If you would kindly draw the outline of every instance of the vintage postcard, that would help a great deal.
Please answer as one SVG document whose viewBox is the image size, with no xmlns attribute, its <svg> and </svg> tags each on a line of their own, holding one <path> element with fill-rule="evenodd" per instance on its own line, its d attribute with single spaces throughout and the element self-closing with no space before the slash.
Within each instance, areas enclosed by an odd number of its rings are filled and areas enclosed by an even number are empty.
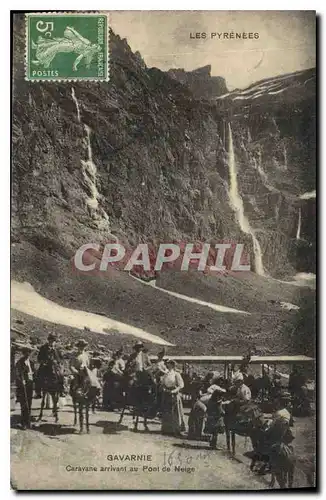
<svg viewBox="0 0 326 500">
<path fill-rule="evenodd" d="M 316 183 L 316 12 L 308 11 L 91 11 L 12 12 L 11 357 L 11 487 L 16 490 L 182 490 L 243 491 L 316 488 Z"/>
</svg>

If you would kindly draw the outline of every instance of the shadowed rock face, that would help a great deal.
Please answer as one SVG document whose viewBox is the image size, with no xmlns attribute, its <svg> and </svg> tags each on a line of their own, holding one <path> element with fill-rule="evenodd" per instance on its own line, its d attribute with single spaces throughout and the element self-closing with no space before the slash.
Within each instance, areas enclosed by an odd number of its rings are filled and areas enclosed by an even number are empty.
<svg viewBox="0 0 326 500">
<path fill-rule="evenodd" d="M 239 189 L 245 205 L 245 211 L 249 218 L 253 227 L 257 228 L 257 237 L 261 243 L 266 268 L 281 273 L 281 268 L 290 263 L 298 270 L 314 269 L 315 225 L 315 198 L 301 199 L 301 194 L 315 190 L 316 154 L 316 141 L 315 95 L 316 75 L 315 68 L 291 74 L 264 80 L 242 91 L 235 91 L 216 100 L 218 107 L 232 124 L 237 161 Z M 301 211 L 301 223 L 300 240 L 296 240 L 300 209 Z"/>
<path fill-rule="evenodd" d="M 239 189 L 246 214 L 262 247 L 264 266 L 269 274 L 281 276 L 293 274 L 297 271 L 313 271 L 315 238 L 314 218 L 315 200 L 298 198 L 304 193 L 315 189 L 315 71 L 311 70 L 259 82 L 248 89 L 227 94 L 224 78 L 210 76 L 210 66 L 186 73 L 183 69 L 163 72 L 156 68 L 147 68 L 139 53 L 133 54 L 125 39 L 111 32 L 110 83 L 32 83 L 24 81 L 24 18 L 17 15 L 14 22 L 12 228 L 14 241 L 28 241 L 41 250 L 70 257 L 83 242 L 107 242 L 111 233 L 132 244 L 140 241 L 203 240 L 207 241 L 234 240 L 252 246 L 251 238 L 241 232 L 228 198 L 229 181 L 227 123 L 231 122 Z M 83 163 L 87 162 L 89 145 L 95 167 L 91 179 L 84 176 Z M 299 208 L 301 207 L 301 240 L 296 240 Z M 95 191 L 98 199 L 95 208 L 86 203 Z M 81 121 L 78 120 L 76 103 L 72 97 L 72 86 L 79 106 Z"/>
<path fill-rule="evenodd" d="M 169 76 L 179 81 L 189 89 L 195 98 L 204 98 L 208 99 L 220 96 L 228 92 L 224 78 L 217 76 L 211 76 L 211 66 L 209 65 L 188 72 L 183 69 L 171 69 L 167 72 Z"/>
</svg>

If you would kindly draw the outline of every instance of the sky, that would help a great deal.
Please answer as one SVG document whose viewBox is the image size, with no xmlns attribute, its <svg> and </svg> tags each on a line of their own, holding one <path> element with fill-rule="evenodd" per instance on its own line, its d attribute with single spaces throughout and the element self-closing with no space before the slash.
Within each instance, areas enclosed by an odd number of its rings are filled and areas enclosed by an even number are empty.
<svg viewBox="0 0 326 500">
<path fill-rule="evenodd" d="M 264 78 L 314 67 L 316 63 L 315 18 L 315 11 L 112 11 L 110 15 L 110 23 L 114 32 L 125 38 L 133 51 L 139 50 L 148 67 L 157 67 L 163 70 L 174 68 L 183 68 L 188 71 L 210 64 L 212 68 L 211 75 L 224 77 L 229 90 L 246 87 L 252 83 Z M 211 38 L 211 33 L 254 32 L 259 33 L 259 39 L 225 39 Z M 207 39 L 190 39 L 190 33 L 207 33 Z"/>
</svg>

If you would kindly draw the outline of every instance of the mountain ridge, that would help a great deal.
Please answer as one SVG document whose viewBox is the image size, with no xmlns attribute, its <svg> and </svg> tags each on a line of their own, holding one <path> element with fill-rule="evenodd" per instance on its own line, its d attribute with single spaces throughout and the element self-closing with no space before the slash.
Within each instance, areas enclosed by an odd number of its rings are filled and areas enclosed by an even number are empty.
<svg viewBox="0 0 326 500">
<path fill-rule="evenodd" d="M 24 81 L 24 21 L 18 15 L 14 35 L 13 172 L 13 205 L 12 232 L 14 241 L 26 239 L 44 249 L 48 246 L 66 255 L 72 255 L 81 244 L 90 241 L 104 243 L 113 235 L 133 245 L 138 241 L 220 241 L 226 239 L 243 242 L 252 252 L 252 240 L 239 226 L 229 199 L 228 137 L 225 131 L 227 122 L 232 123 L 240 193 L 244 203 L 244 208 L 263 247 L 267 269 L 271 274 L 290 275 L 298 271 L 313 271 L 312 264 L 297 258 L 296 227 L 299 207 L 310 206 L 315 202 L 295 199 L 302 193 L 314 189 L 313 170 L 305 171 L 304 163 L 313 162 L 314 134 L 311 92 L 278 107 L 274 114 L 276 96 L 267 96 L 263 102 L 251 100 L 249 114 L 242 103 L 234 105 L 234 99 L 206 99 L 207 81 L 212 70 L 209 65 L 189 73 L 196 76 L 196 93 L 203 87 L 202 99 L 197 99 L 187 82 L 189 72 L 184 72 L 187 84 L 156 68 L 147 68 L 139 53 L 133 54 L 126 40 L 110 31 L 111 81 L 107 83 L 33 83 Z M 87 146 L 91 148 L 96 174 L 91 184 L 83 166 L 87 159 Z M 302 239 L 314 244 L 313 231 L 307 231 L 307 218 L 303 209 L 302 224 L 306 229 Z M 91 192 L 97 192 L 96 210 L 87 205 Z M 72 87 L 80 107 L 82 123 L 78 123 L 76 105 L 72 97 Z M 313 253 L 300 241 L 300 251 Z M 278 242 L 271 252 L 270 238 Z M 293 73 L 292 80 L 299 76 Z M 203 83 L 198 76 L 204 76 Z"/>
<path fill-rule="evenodd" d="M 296 272 L 314 272 L 314 221 L 315 199 L 301 200 L 300 195 L 315 190 L 315 125 L 312 112 L 314 97 L 302 87 L 297 100 L 275 107 L 276 97 L 271 95 L 250 113 L 253 100 L 238 108 L 239 117 L 231 101 L 211 99 L 196 98 L 190 88 L 157 68 L 147 68 L 140 54 L 132 52 L 126 40 L 110 32 L 111 82 L 35 83 L 24 80 L 24 16 L 15 14 L 13 29 L 12 184 L 12 279 L 30 283 L 39 294 L 63 306 L 101 314 L 131 326 L 142 328 L 176 345 L 175 354 L 229 354 L 256 345 L 262 354 L 313 352 L 314 304 L 305 310 L 310 290 L 284 283 L 270 277 L 249 273 L 244 276 L 205 276 L 197 272 L 160 274 L 157 285 L 163 288 L 210 302 L 234 307 L 252 313 L 245 316 L 217 312 L 201 305 L 174 298 L 154 287 L 144 285 L 123 272 L 99 273 L 95 275 L 77 274 L 72 261 L 76 250 L 84 243 L 104 244 L 115 238 L 132 246 L 142 242 L 213 242 L 230 241 L 244 243 L 253 260 L 253 238 L 240 228 L 236 211 L 230 201 L 230 128 L 233 136 L 234 166 L 237 175 L 238 195 L 242 200 L 244 213 L 262 249 L 264 267 L 269 276 L 292 280 Z M 29 330 L 47 332 L 55 328 L 49 324 L 15 312 Z M 110 332 L 104 341 L 118 348 L 126 338 Z M 300 311 L 285 311 L 277 304 L 280 299 L 300 307 Z M 298 346 L 297 334 L 306 332 L 308 319 L 309 341 Z M 56 326 L 64 335 L 78 338 L 80 331 Z M 297 240 L 299 208 L 301 208 L 301 240 Z M 88 331 L 87 338 L 96 338 Z M 195 89 L 200 90 L 198 78 Z"/>
</svg>

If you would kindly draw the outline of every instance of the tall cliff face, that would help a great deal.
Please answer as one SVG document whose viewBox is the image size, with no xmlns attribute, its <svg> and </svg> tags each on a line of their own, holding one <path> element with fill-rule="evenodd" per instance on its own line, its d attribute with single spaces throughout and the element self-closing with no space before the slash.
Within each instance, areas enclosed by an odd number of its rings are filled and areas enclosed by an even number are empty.
<svg viewBox="0 0 326 500">
<path fill-rule="evenodd" d="M 208 76 L 200 73 L 183 81 L 179 74 L 147 68 L 139 53 L 133 54 L 125 40 L 111 32 L 111 81 L 107 83 L 32 83 L 24 81 L 24 19 L 17 15 L 14 25 L 12 227 L 14 241 L 30 241 L 39 249 L 70 256 L 85 242 L 105 242 L 115 236 L 132 244 L 141 241 L 201 240 L 212 241 L 224 239 L 240 241 L 253 248 L 252 237 L 241 230 L 229 198 L 229 147 L 226 128 L 230 121 L 234 137 L 234 151 L 238 172 L 238 185 L 246 213 L 262 247 L 264 264 L 269 274 L 290 274 L 296 270 L 313 270 L 308 256 L 315 238 L 307 220 L 305 206 L 311 202 L 298 199 L 301 194 L 314 189 L 314 119 L 312 110 L 314 95 L 309 83 L 304 83 L 313 73 L 291 75 L 294 90 L 275 95 L 269 90 L 261 101 L 256 90 L 219 96 L 226 90 L 221 79 L 219 90 L 207 91 Z M 302 257 L 298 258 L 297 237 L 298 207 L 302 208 L 302 238 L 307 244 L 300 241 Z M 250 97 L 239 104 L 241 96 Z M 201 90 L 205 99 L 198 100 Z"/>
<path fill-rule="evenodd" d="M 44 83 L 34 85 L 23 80 L 23 20 L 20 26 L 16 23 L 15 50 L 17 57 L 14 84 L 13 128 L 13 225 L 14 237 L 43 238 L 47 235 L 67 251 L 74 251 L 80 243 L 91 238 L 97 241 L 108 239 L 110 232 L 133 243 L 139 240 L 206 239 L 238 236 L 239 232 L 227 202 L 226 182 L 221 179 L 220 171 L 225 171 L 226 155 L 218 135 L 218 124 L 209 105 L 204 106 L 194 100 L 191 93 L 182 85 L 157 69 L 147 69 L 139 56 L 132 53 L 126 41 L 111 33 L 111 79 L 109 83 L 62 84 Z M 84 177 L 83 164 L 88 158 L 88 147 L 85 126 L 89 127 L 89 139 L 96 171 L 93 181 L 96 185 L 98 205 L 95 209 L 87 203 L 92 188 Z M 77 104 L 82 121 L 78 121 Z"/>
<path fill-rule="evenodd" d="M 290 264 L 299 271 L 314 270 L 315 248 L 315 197 L 311 193 L 315 190 L 316 154 L 316 120 L 315 97 L 316 76 L 315 69 L 305 71 L 270 79 L 257 83 L 245 90 L 230 93 L 217 100 L 217 105 L 222 113 L 232 125 L 238 168 L 239 188 L 244 204 L 245 211 L 255 229 L 262 248 L 265 266 L 269 269 L 281 273 Z"/>
</svg>

